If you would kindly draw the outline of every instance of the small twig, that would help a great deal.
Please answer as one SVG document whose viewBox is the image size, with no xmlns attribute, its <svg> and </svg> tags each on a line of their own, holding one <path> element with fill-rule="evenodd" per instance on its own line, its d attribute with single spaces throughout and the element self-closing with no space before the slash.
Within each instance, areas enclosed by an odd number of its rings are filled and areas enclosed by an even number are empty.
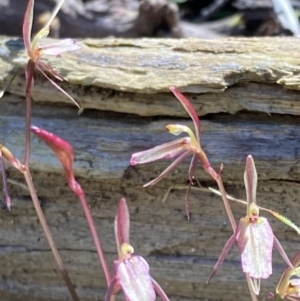
<svg viewBox="0 0 300 301">
<path fill-rule="evenodd" d="M 18 181 L 11 179 L 7 179 L 7 182 L 11 184 L 19 187 L 24 190 L 24 191 L 29 192 L 29 191 L 28 187 L 24 184 Z"/>
<path fill-rule="evenodd" d="M 169 187 L 162 200 L 163 204 L 167 200 L 172 190 L 186 190 L 189 186 L 185 184 L 180 184 L 176 185 Z M 191 189 L 197 191 L 209 192 L 210 190 L 207 188 L 200 187 L 194 186 L 192 184 Z M 201 186 L 197 180 L 196 180 L 199 186 Z"/>
</svg>

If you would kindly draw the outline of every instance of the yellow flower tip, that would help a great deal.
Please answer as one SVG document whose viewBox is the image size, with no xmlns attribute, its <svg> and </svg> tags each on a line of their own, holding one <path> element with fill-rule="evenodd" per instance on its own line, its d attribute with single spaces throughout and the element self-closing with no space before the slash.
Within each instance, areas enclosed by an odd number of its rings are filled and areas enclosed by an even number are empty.
<svg viewBox="0 0 300 301">
<path fill-rule="evenodd" d="M 174 124 L 170 124 L 166 126 L 166 128 L 170 133 L 175 135 L 179 135 L 183 132 L 185 132 L 185 128 L 187 127 L 180 125 Z"/>
<path fill-rule="evenodd" d="M 42 28 L 35 36 L 32 41 L 31 46 L 32 52 L 36 54 L 38 53 L 40 49 L 39 47 L 39 43 L 42 39 L 47 37 L 49 33 L 49 27 L 45 28 Z"/>
<path fill-rule="evenodd" d="M 130 244 L 124 243 L 121 245 L 121 249 L 120 247 L 122 256 L 123 257 L 126 259 L 131 257 L 130 256 L 134 253 L 134 249 Z"/>
<path fill-rule="evenodd" d="M 259 208 L 255 203 L 251 203 L 249 209 L 249 218 L 252 219 L 258 219 L 259 215 Z"/>
<path fill-rule="evenodd" d="M 166 126 L 166 129 L 172 134 L 177 136 L 184 132 L 188 134 L 190 136 L 192 144 L 195 146 L 193 147 L 199 148 L 199 143 L 196 138 L 192 130 L 188 127 L 184 125 L 176 124 L 170 124 Z"/>
<path fill-rule="evenodd" d="M 15 159 L 13 155 L 6 147 L 1 144 L 0 145 L 0 149 L 4 157 L 9 161 L 11 161 Z"/>
</svg>

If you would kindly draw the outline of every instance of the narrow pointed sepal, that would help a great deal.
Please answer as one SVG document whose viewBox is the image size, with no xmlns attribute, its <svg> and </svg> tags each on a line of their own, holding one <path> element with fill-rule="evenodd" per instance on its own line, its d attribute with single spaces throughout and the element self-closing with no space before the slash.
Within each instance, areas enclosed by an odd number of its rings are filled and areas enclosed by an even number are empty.
<svg viewBox="0 0 300 301">
<path fill-rule="evenodd" d="M 236 233 L 234 233 L 229 239 L 225 245 L 219 258 L 207 280 L 206 284 L 208 284 L 210 281 L 214 276 L 222 264 L 227 255 L 232 247 L 236 240 Z"/>
<path fill-rule="evenodd" d="M 115 235 L 117 243 L 118 250 L 120 250 L 120 247 L 124 244 L 128 244 L 130 243 L 129 239 L 130 235 L 130 217 L 128 208 L 127 203 L 125 198 L 121 198 L 120 202 L 119 203 L 117 214 L 115 220 Z"/>
<path fill-rule="evenodd" d="M 83 191 L 79 183 L 75 180 L 74 173 L 73 165 L 74 161 L 74 151 L 72 146 L 67 141 L 52 133 L 40 128 L 35 126 L 31 126 L 31 131 L 48 145 L 52 149 L 56 156 L 60 161 L 64 168 L 67 179 L 69 186 L 79 197 L 83 195 Z"/>
<path fill-rule="evenodd" d="M 191 139 L 188 137 L 184 138 L 180 138 L 170 142 L 162 144 L 147 150 L 132 154 L 132 156 L 130 162 L 131 165 L 134 165 L 147 163 L 162 159 L 169 159 L 180 156 L 181 154 L 187 150 L 188 143 L 189 144 L 191 144 Z"/>
<path fill-rule="evenodd" d="M 196 136 L 198 141 L 200 141 L 200 121 L 197 113 L 195 109 L 191 103 L 188 98 L 187 98 L 175 87 L 171 87 L 169 88 L 175 96 L 181 103 L 185 109 L 192 119 L 194 123 L 195 130 Z"/>
<path fill-rule="evenodd" d="M 118 282 L 116 278 L 117 277 L 113 277 L 113 279 L 112 279 L 108 288 L 105 295 L 105 301 L 111 301 L 111 297 L 116 293 L 116 287 L 118 286 Z"/>
<path fill-rule="evenodd" d="M 11 165 L 17 169 L 22 173 L 23 173 L 27 170 L 26 169 L 25 165 L 20 162 L 6 147 L 1 144 L 0 143 L 0 148 L 2 155 Z"/>
<path fill-rule="evenodd" d="M 42 140 L 53 150 L 57 157 L 61 162 L 64 167 L 67 171 L 73 170 L 74 155 L 74 151 L 73 148 L 68 142 L 56 135 L 43 129 L 36 126 L 31 126 L 31 131 Z"/>
<path fill-rule="evenodd" d="M 51 44 L 40 46 L 40 48 L 43 52 L 43 54 L 57 56 L 69 51 L 73 51 L 77 50 L 81 48 L 81 46 L 76 40 L 72 39 L 65 39 Z"/>
<path fill-rule="evenodd" d="M 4 160 L 1 149 L 0 150 L 0 159 L 1 163 L 0 164 L 2 168 L 1 167 L 3 182 L 3 187 L 6 200 L 6 205 L 8 210 L 10 211 L 11 209 L 11 200 L 8 187 L 7 178 L 6 169 Z"/>
<path fill-rule="evenodd" d="M 288 266 L 293 270 L 295 269 L 295 268 L 289 259 L 282 246 L 276 237 L 274 235 L 274 245 L 275 247 L 278 251 Z"/>
<path fill-rule="evenodd" d="M 154 288 L 156 292 L 160 297 L 163 301 L 170 301 L 167 295 L 158 283 L 152 278 L 152 283 Z"/>
<path fill-rule="evenodd" d="M 250 277 L 249 280 L 250 280 L 251 288 L 253 291 L 255 295 L 259 295 L 260 291 L 261 278 L 256 278 Z"/>
<path fill-rule="evenodd" d="M 34 0 L 29 0 L 28 3 L 25 14 L 23 24 L 23 36 L 25 47 L 29 57 L 32 57 L 31 40 L 31 34 L 33 18 L 33 14 Z"/>
<path fill-rule="evenodd" d="M 256 205 L 256 200 L 257 180 L 257 174 L 254 161 L 252 156 L 250 155 L 249 154 L 246 160 L 246 166 L 244 176 L 244 180 L 246 188 L 247 200 L 248 206 L 248 210 L 251 203 L 255 203 Z"/>
</svg>

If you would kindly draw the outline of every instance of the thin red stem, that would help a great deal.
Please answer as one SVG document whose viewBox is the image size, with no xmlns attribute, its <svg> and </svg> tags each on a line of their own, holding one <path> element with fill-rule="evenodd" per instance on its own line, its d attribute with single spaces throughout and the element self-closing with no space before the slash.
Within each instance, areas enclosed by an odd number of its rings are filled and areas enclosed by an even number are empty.
<svg viewBox="0 0 300 301">
<path fill-rule="evenodd" d="M 79 183 L 74 179 L 69 182 L 70 186 L 71 189 L 77 194 L 79 198 L 89 226 L 94 242 L 100 262 L 102 266 L 105 276 L 108 288 L 110 286 L 111 280 L 111 276 L 107 265 L 101 245 L 100 241 L 94 221 L 86 199 L 85 194 Z"/>
<path fill-rule="evenodd" d="M 224 206 L 228 217 L 232 228 L 235 233 L 237 227 L 236 222 L 233 215 L 231 208 L 229 204 L 229 202 L 226 196 L 226 193 L 221 176 L 222 175 L 217 175 L 219 176 L 215 179 L 217 183 L 219 189 L 221 193 Z"/>
<path fill-rule="evenodd" d="M 27 169 L 28 170 L 23 173 L 24 174 L 25 180 L 29 189 L 30 193 L 33 203 L 35 209 L 41 225 L 44 231 L 44 232 L 56 261 L 63 278 L 65 282 L 74 301 L 79 301 L 77 294 L 68 274 L 65 268 L 54 241 L 50 230 L 42 210 L 39 202 L 29 170 Z"/>
<path fill-rule="evenodd" d="M 204 166 L 205 171 L 209 174 L 211 175 L 211 176 L 216 182 L 220 191 L 224 206 L 231 225 L 233 232 L 235 232 L 237 227 L 236 222 L 233 215 L 228 199 L 226 193 L 221 176 L 221 173 L 223 166 L 221 165 L 220 171 L 217 173 L 211 166 L 208 160 L 207 160 L 205 165 Z"/>
</svg>

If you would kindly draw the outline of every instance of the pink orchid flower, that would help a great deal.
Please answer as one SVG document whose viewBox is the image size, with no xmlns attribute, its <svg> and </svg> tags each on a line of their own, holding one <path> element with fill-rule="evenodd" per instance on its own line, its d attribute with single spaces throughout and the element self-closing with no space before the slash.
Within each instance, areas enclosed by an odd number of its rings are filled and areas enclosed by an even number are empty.
<svg viewBox="0 0 300 301">
<path fill-rule="evenodd" d="M 192 119 L 194 124 L 195 133 L 188 127 L 183 125 L 173 124 L 167 125 L 166 128 L 171 134 L 178 135 L 185 132 L 189 136 L 177 139 L 177 140 L 162 144 L 148 150 L 132 154 L 130 164 L 134 165 L 147 163 L 162 159 L 171 159 L 176 158 L 174 162 L 168 167 L 155 179 L 144 185 L 144 187 L 151 186 L 157 183 L 174 169 L 186 158 L 191 155 L 193 155 L 189 170 L 189 177 L 190 183 L 192 183 L 197 162 L 200 158 L 205 169 L 209 172 L 211 172 L 211 167 L 206 155 L 200 145 L 200 120 L 194 108 L 188 99 L 175 87 L 171 87 L 170 89 L 176 97 L 181 103 Z"/>
<path fill-rule="evenodd" d="M 207 157 L 200 144 L 200 121 L 196 111 L 190 101 L 175 87 L 170 87 L 170 89 L 175 96 L 181 103 L 186 111 L 192 119 L 194 124 L 194 133 L 189 127 L 178 124 L 171 124 L 166 126 L 167 130 L 174 135 L 179 135 L 183 133 L 188 133 L 187 137 L 180 138 L 174 141 L 162 144 L 148 150 L 132 154 L 130 164 L 134 165 L 147 163 L 162 159 L 176 159 L 156 178 L 143 186 L 146 187 L 151 186 L 157 183 L 172 171 L 185 159 L 192 154 L 192 156 L 188 174 L 189 178 L 189 186 L 187 191 L 185 203 L 186 203 L 186 213 L 188 220 L 190 215 L 189 206 L 189 197 L 191 186 L 193 183 L 197 162 L 201 162 L 206 172 L 216 181 L 221 192 L 225 208 L 233 230 L 236 228 L 236 224 L 226 196 L 226 194 L 221 177 L 220 173 L 223 167 L 222 164 L 219 172 L 216 172 L 211 165 Z"/>
<path fill-rule="evenodd" d="M 73 168 L 74 162 L 74 151 L 72 146 L 68 142 L 61 138 L 45 130 L 35 126 L 31 126 L 31 131 L 47 144 L 53 151 L 57 157 L 60 161 L 64 168 L 66 176 L 69 186 L 73 192 L 77 195 L 80 200 L 88 224 L 92 235 L 97 253 L 105 275 L 108 286 L 111 281 L 111 277 L 102 249 L 100 241 L 93 218 L 89 208 L 88 202 L 87 202 L 84 191 L 79 183 L 76 181 Z"/>
<path fill-rule="evenodd" d="M 248 155 L 246 162 L 246 167 L 244 177 L 247 199 L 247 213 L 245 217 L 241 218 L 236 230 L 226 244 L 209 278 L 208 282 L 211 280 L 223 262 L 226 256 L 235 242 L 237 242 L 241 255 L 242 268 L 244 273 L 250 277 L 250 281 L 253 292 L 258 296 L 260 289 L 260 282 L 261 278 L 266 279 L 272 274 L 272 256 L 273 244 L 275 246 L 287 264 L 293 269 L 294 269 L 292 264 L 288 258 L 280 243 L 274 235 L 271 227 L 266 218 L 259 216 L 259 208 L 256 204 L 257 175 L 254 161 L 251 155 Z"/>
<path fill-rule="evenodd" d="M 31 36 L 33 17 L 34 0 L 29 0 L 27 8 L 25 14 L 23 25 L 23 34 L 24 42 L 27 53 L 29 57 L 29 61 L 27 65 L 26 71 L 26 75 L 28 83 L 27 88 L 33 83 L 33 78 L 34 66 L 58 89 L 69 98 L 78 106 L 75 100 L 67 93 L 54 82 L 45 72 L 52 74 L 55 78 L 62 81 L 67 79 L 62 76 L 51 68 L 51 67 L 40 60 L 42 54 L 54 55 L 57 56 L 63 54 L 64 52 L 76 50 L 80 48 L 80 45 L 76 43 L 76 41 L 71 39 L 67 39 L 54 43 L 47 45 L 40 45 L 40 41 L 44 38 L 48 36 L 50 29 L 50 25 L 53 20 L 56 16 L 62 5 L 64 0 L 59 1 L 52 14 L 45 26 L 38 32 L 31 42 Z"/>
<path fill-rule="evenodd" d="M 26 116 L 26 141 L 25 162 L 25 166 L 29 168 L 30 146 L 30 137 L 31 115 L 31 103 L 32 91 L 34 83 L 34 72 L 36 67 L 50 82 L 53 85 L 79 107 L 75 100 L 49 77 L 47 73 L 51 74 L 55 78 L 62 81 L 67 79 L 51 68 L 51 67 L 40 60 L 42 54 L 47 54 L 56 56 L 68 51 L 79 49 L 80 47 L 75 41 L 70 39 L 64 40 L 48 45 L 40 45 L 40 41 L 49 35 L 50 25 L 60 9 L 64 1 L 62 0 L 58 2 L 48 22 L 36 35 L 31 42 L 31 35 L 33 18 L 34 0 L 29 0 L 25 14 L 23 25 L 23 37 L 25 46 L 29 59 L 25 70 L 26 82 L 26 101 L 27 105 Z"/>
<path fill-rule="evenodd" d="M 119 203 L 117 214 L 115 220 L 115 233 L 118 250 L 119 259 L 114 262 L 115 270 L 115 275 L 108 289 L 105 297 L 105 301 L 110 301 L 112 296 L 118 292 L 122 287 L 127 301 L 154 301 L 156 298 L 155 290 L 157 292 L 163 301 L 169 301 L 168 297 L 156 281 L 150 276 L 148 264 L 144 258 L 138 255 L 133 255 L 134 251 L 133 247 L 130 244 L 129 238 L 130 224 L 130 216 L 125 198 L 122 198 Z"/>
</svg>

